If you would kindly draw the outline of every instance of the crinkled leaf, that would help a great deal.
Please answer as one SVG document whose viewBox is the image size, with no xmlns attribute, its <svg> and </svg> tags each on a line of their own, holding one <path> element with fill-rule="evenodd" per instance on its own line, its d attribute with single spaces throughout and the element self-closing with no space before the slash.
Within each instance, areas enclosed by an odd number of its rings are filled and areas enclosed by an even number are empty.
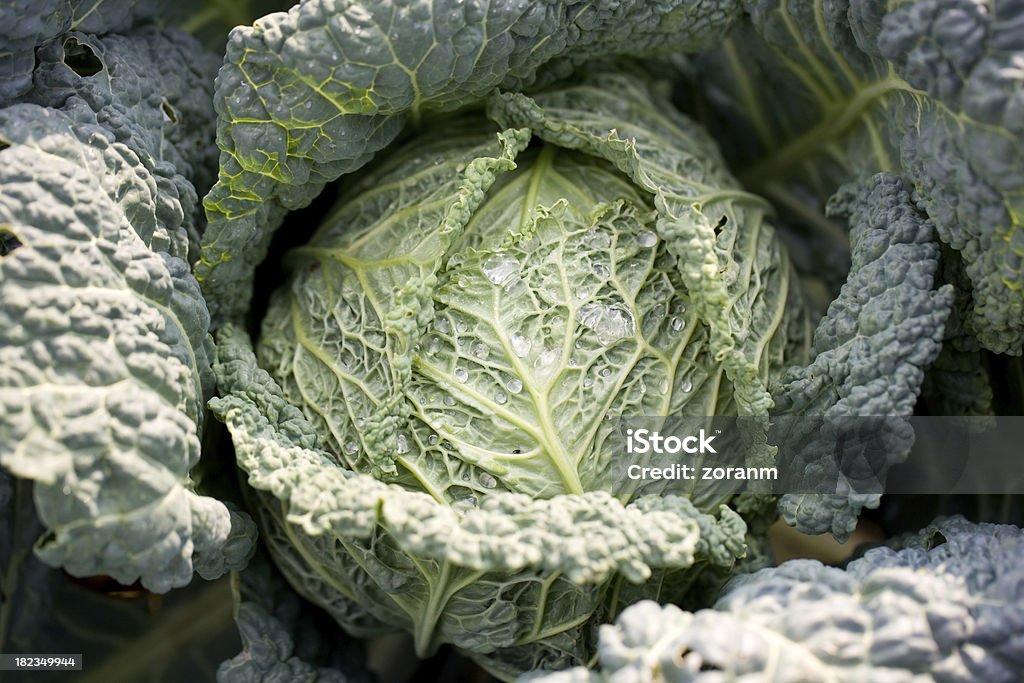
<svg viewBox="0 0 1024 683">
<path fill-rule="evenodd" d="M 800 359 L 806 334 L 799 293 L 790 283 L 792 272 L 784 250 L 764 218 L 768 207 L 761 199 L 742 190 L 728 172 L 713 142 L 694 124 L 658 101 L 634 75 L 609 74 L 591 76 L 584 86 L 559 89 L 533 96 L 501 95 L 491 100 L 490 111 L 502 125 L 525 125 L 547 142 L 605 159 L 630 178 L 637 188 L 651 195 L 656 212 L 655 229 L 673 257 L 696 314 L 709 331 L 708 345 L 714 363 L 720 363 L 732 385 L 736 411 L 741 415 L 765 415 L 772 405 L 764 375 L 771 372 L 774 361 L 785 356 L 792 362 Z M 708 405 L 702 415 L 725 414 L 719 407 Z"/>
<path fill-rule="evenodd" d="M 773 391 L 778 415 L 817 415 L 827 417 L 911 416 L 926 370 L 939 354 L 945 323 L 952 305 L 952 287 L 934 288 L 940 253 L 932 223 L 915 207 L 901 179 L 881 173 L 860 186 L 847 186 L 834 197 L 831 212 L 849 217 L 852 263 L 846 284 L 816 329 L 811 364 L 791 369 Z M 783 519 L 807 533 L 831 532 L 839 539 L 851 534 L 861 507 L 877 507 L 879 494 L 855 492 L 841 472 L 833 472 L 838 495 L 789 494 L 779 503 Z M 904 431 L 892 426 L 886 466 L 902 461 L 912 445 Z M 820 465 L 809 449 L 808 468 Z"/>
<path fill-rule="evenodd" d="M 0 105 L 6 104 L 27 92 L 32 87 L 32 74 L 35 63 L 35 49 L 66 32 L 76 30 L 92 33 L 123 31 L 133 24 L 155 16 L 159 3 L 154 0 L 12 0 L 0 5 Z"/>
<path fill-rule="evenodd" d="M 1020 629 L 1024 621 L 1024 536 L 1017 527 L 970 523 L 960 518 L 938 521 L 901 550 L 877 549 L 849 565 L 845 572 L 810 560 L 796 560 L 737 579 L 713 608 L 689 614 L 674 607 L 644 601 L 625 610 L 613 625 L 601 627 L 599 653 L 600 671 L 580 669 L 524 677 L 520 680 L 548 683 L 639 683 L 656 680 L 714 683 L 724 680 L 751 681 L 770 679 L 779 683 L 816 681 L 900 683 L 913 680 L 937 680 L 961 683 L 984 681 L 1011 683 L 1024 676 L 1024 661 L 1019 652 Z"/>
<path fill-rule="evenodd" d="M 235 657 L 222 663 L 217 673 L 218 683 L 341 683 L 373 680 L 364 668 L 361 644 L 345 634 L 319 610 L 299 598 L 263 555 L 257 556 L 235 579 L 235 617 L 242 639 L 243 651 Z"/>
<path fill-rule="evenodd" d="M 820 214 L 826 198 L 843 182 L 884 170 L 904 176 L 914 193 L 914 200 L 932 221 L 941 241 L 960 253 L 966 275 L 964 328 L 979 344 L 993 351 L 1020 354 L 1024 340 L 1024 235 L 1021 200 L 1024 183 L 1024 71 L 1019 67 L 1024 55 L 1024 4 L 1016 0 L 922 0 L 893 3 L 750 0 L 745 4 L 751 19 L 739 27 L 722 49 L 700 61 L 701 83 L 717 116 L 711 122 L 718 137 L 725 142 L 746 186 L 805 216 Z"/>
<path fill-rule="evenodd" d="M 211 401 L 212 410 L 227 424 L 235 441 L 239 464 L 259 494 L 265 536 L 278 564 L 303 595 L 320 605 L 351 632 L 366 634 L 402 627 L 414 633 L 421 653 L 429 652 L 440 642 L 452 642 L 488 667 L 507 676 L 543 665 L 562 666 L 586 660 L 591 622 L 629 596 L 629 601 L 660 594 L 669 597 L 692 580 L 703 561 L 731 563 L 743 550 L 744 522 L 724 506 L 717 516 L 700 513 L 686 499 L 649 497 L 625 506 L 607 494 L 593 492 L 538 501 L 522 494 L 494 493 L 482 499 L 478 507 L 458 511 L 422 493 L 387 484 L 344 468 L 318 446 L 319 434 L 264 370 L 258 368 L 245 334 L 228 325 L 219 336 L 217 373 L 223 397 Z M 608 603 L 605 591 L 621 585 L 622 595 Z M 706 538 L 712 546 L 702 558 L 700 542 Z M 625 588 L 645 579 L 650 583 Z"/>
<path fill-rule="evenodd" d="M 188 582 L 194 570 L 210 578 L 245 562 L 254 531 L 249 518 L 195 492 L 188 473 L 199 459 L 199 432 L 206 392 L 212 389 L 212 348 L 207 307 L 183 257 L 188 247 L 184 222 L 196 195 L 187 175 L 192 151 L 180 152 L 181 172 L 159 155 L 165 148 L 161 101 L 142 94 L 146 84 L 126 75 L 124 54 L 131 51 L 131 39 L 110 38 L 110 45 L 79 35 L 74 44 L 97 56 L 98 73 L 83 77 L 48 60 L 39 72 L 49 84 L 36 93 L 61 110 L 23 103 L 0 110 L 0 185 L 0 230 L 16 246 L 0 258 L 4 303 L 0 318 L 0 462 L 18 476 L 34 480 L 38 513 L 48 531 L 36 547 L 43 561 L 78 575 L 106 574 L 128 584 L 140 579 L 147 588 L 161 592 Z M 172 45 L 181 38 L 144 34 L 156 47 Z M 109 75 L 105 58 L 118 75 L 102 85 Z"/>
<path fill-rule="evenodd" d="M 112 35 L 101 38 L 72 32 L 38 50 L 33 90 L 25 100 L 62 111 L 69 119 L 74 135 L 85 144 L 103 152 L 103 159 L 93 166 L 110 198 L 119 204 L 134 229 L 150 248 L 184 258 L 197 249 L 203 218 L 198 211 L 197 187 L 203 193 L 211 185 L 216 165 L 216 147 L 211 139 L 215 116 L 211 102 L 217 59 L 186 34 L 175 30 L 142 29 L 128 37 Z M 76 67 L 71 55 L 90 60 L 91 70 Z"/>
<path fill-rule="evenodd" d="M 195 582 L 190 586 L 157 598 L 136 586 L 118 585 L 108 577 L 93 577 L 79 582 L 60 570 L 45 566 L 31 551 L 35 540 L 45 529 L 36 516 L 31 482 L 15 479 L 0 469 L 0 650 L 6 653 L 76 653 L 83 656 L 83 670 L 72 675 L 83 683 L 117 680 L 132 681 L 211 681 L 221 661 L 239 648 L 239 638 L 231 618 L 231 592 L 226 580 L 218 583 Z M 5 672 L 4 681 L 67 681 L 68 672 Z"/>
<path fill-rule="evenodd" d="M 272 14 L 232 33 L 218 83 L 216 102 L 220 119 L 218 143 L 222 151 L 219 181 L 205 201 L 210 223 L 197 273 L 209 297 L 215 325 L 246 312 L 251 277 L 285 211 L 308 204 L 328 182 L 360 167 L 398 135 L 407 121 L 426 111 L 450 111 L 482 100 L 499 86 L 517 90 L 536 81 L 541 71 L 549 78 L 567 75 L 575 65 L 595 56 L 698 49 L 718 41 L 735 16 L 735 0 L 552 0 L 479 3 L 459 0 L 355 2 L 351 0 L 305 0 L 286 13 Z"/>
</svg>

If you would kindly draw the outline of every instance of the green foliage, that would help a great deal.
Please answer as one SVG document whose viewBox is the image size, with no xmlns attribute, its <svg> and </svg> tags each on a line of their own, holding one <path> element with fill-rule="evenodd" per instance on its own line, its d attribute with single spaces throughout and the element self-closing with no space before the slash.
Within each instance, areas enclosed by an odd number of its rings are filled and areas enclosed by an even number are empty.
<svg viewBox="0 0 1024 683">
<path fill-rule="evenodd" d="M 198 462 L 205 400 L 211 391 L 213 347 L 206 304 L 185 260 L 194 235 L 197 195 L 192 181 L 209 157 L 196 142 L 212 117 L 204 100 L 213 64 L 185 34 L 146 31 L 133 38 L 97 38 L 74 32 L 40 50 L 36 86 L 26 101 L 0 110 L 0 226 L 17 244 L 0 262 L 4 305 L 0 313 L 0 463 L 16 475 L 36 482 L 34 494 L 40 519 L 48 530 L 35 549 L 43 560 L 79 576 L 105 573 L 129 585 L 139 578 L 146 587 L 161 592 L 190 582 L 194 569 L 211 578 L 245 564 L 254 530 L 248 517 L 196 492 L 188 473 Z M 157 65 L 162 56 L 198 52 L 187 69 Z M 70 52 L 93 66 L 76 71 Z"/>
<path fill-rule="evenodd" d="M 747 1 L 748 16 L 721 49 L 699 58 L 697 66 L 710 108 L 720 113 L 712 125 L 725 142 L 746 186 L 777 201 L 804 222 L 817 223 L 826 199 L 842 183 L 884 170 L 902 175 L 914 193 L 914 200 L 934 224 L 940 238 L 963 262 L 964 282 L 960 282 L 964 333 L 977 345 L 998 352 L 1019 355 L 1024 344 L 1024 232 L 1020 199 L 1024 182 L 1024 142 L 1020 95 L 1024 77 L 1017 65 L 1024 54 L 1023 5 L 1016 1 L 921 0 L 889 3 Z"/>
<path fill-rule="evenodd" d="M 415 138 L 351 187 L 310 242 L 287 257 L 296 274 L 274 298 L 263 323 L 258 368 L 238 330 L 221 334 L 218 376 L 222 397 L 210 403 L 232 432 L 241 466 L 260 495 L 261 516 L 272 551 L 292 582 L 356 633 L 401 627 L 413 633 L 421 655 L 452 642 L 501 675 L 587 660 L 591 623 L 644 596 L 681 599 L 675 586 L 694 581 L 705 563 L 728 568 L 743 554 L 745 525 L 726 505 L 731 488 L 688 499 L 650 495 L 619 500 L 609 495 L 613 452 L 606 446 L 615 416 L 674 414 L 768 414 L 768 379 L 781 376 L 785 362 L 802 361 L 807 329 L 781 246 L 766 223 L 762 201 L 738 189 L 702 132 L 658 100 L 635 77 L 605 75 L 535 96 L 497 96 L 489 108 L 504 132 L 478 118 L 460 121 L 458 138 Z M 524 153 L 532 128 L 545 143 Z M 628 92 L 627 105 L 609 93 Z"/>
<path fill-rule="evenodd" d="M 0 104 L 6 104 L 31 90 L 36 48 L 41 46 L 69 31 L 81 31 L 91 33 L 101 33 L 126 30 L 134 24 L 153 17 L 157 11 L 158 3 L 154 0 L 13 0 L 0 7 Z"/>
<path fill-rule="evenodd" d="M 767 530 L 779 517 L 805 531 L 845 537 L 878 502 L 817 456 L 803 463 L 807 479 L 835 476 L 835 493 L 775 496 L 726 483 L 684 496 L 611 487 L 617 418 L 744 416 L 741 446 L 749 464 L 771 465 L 780 418 L 949 415 L 981 418 L 1021 410 L 1023 333 L 1024 3 L 1019 0 L 510 0 L 303 0 L 290 8 L 275 1 L 15 0 L 0 9 L 0 651 L 75 651 L 106 653 L 127 642 L 158 676 L 210 677 L 208 656 L 167 666 L 174 626 L 187 621 L 221 653 L 225 595 L 201 588 L 151 632 L 139 607 L 112 608 L 69 578 L 92 575 L 158 592 L 231 572 L 243 651 L 220 667 L 220 681 L 364 680 L 358 643 L 338 633 L 337 624 L 359 637 L 406 630 L 421 657 L 452 646 L 504 679 L 548 668 L 543 680 L 1019 680 L 1020 530 L 947 519 L 839 569 L 801 561 L 773 568 Z M 898 531 L 955 509 L 1008 520 L 1020 511 L 1013 497 L 897 498 L 877 518 Z M 881 435 L 880 475 L 906 455 L 910 428 Z M 269 558 L 253 557 L 257 522 Z"/>
<path fill-rule="evenodd" d="M 523 677 L 522 681 L 557 683 L 669 681 L 715 682 L 723 680 L 758 680 L 770 670 L 773 681 L 881 681 L 937 680 L 967 683 L 980 680 L 1010 683 L 1024 675 L 1024 665 L 1013 643 L 1024 613 L 1020 566 L 1024 545 L 1021 529 L 1007 525 L 973 524 L 961 518 L 943 519 L 897 545 L 902 549 L 877 548 L 850 564 L 845 571 L 810 560 L 797 560 L 740 577 L 728 587 L 714 608 L 691 613 L 647 601 L 624 610 L 614 625 L 601 627 L 599 654 L 600 671 L 574 670 Z"/>
<path fill-rule="evenodd" d="M 862 186 L 845 186 L 831 199 L 830 214 L 849 217 L 852 264 L 846 283 L 815 331 L 812 361 L 807 367 L 792 368 L 773 390 L 777 414 L 837 417 L 911 415 L 928 366 L 937 358 L 952 303 L 952 286 L 934 287 L 940 254 L 932 223 L 914 206 L 902 181 L 895 176 L 880 173 Z M 809 534 L 829 532 L 843 540 L 854 530 L 861 507 L 877 507 L 881 495 L 840 492 L 836 495 L 788 494 L 781 500 L 780 511 L 786 522 Z M 889 466 L 904 459 L 913 440 L 893 432 L 886 455 Z M 806 463 L 807 468 L 821 467 L 814 459 Z M 844 478 L 833 473 L 840 484 Z"/>
<path fill-rule="evenodd" d="M 218 142 L 222 151 L 219 181 L 205 201 L 211 224 L 197 269 L 217 324 L 246 313 L 253 268 L 264 257 L 272 233 L 289 210 L 307 205 L 329 182 L 358 169 L 398 136 L 408 120 L 417 120 L 424 112 L 453 110 L 482 100 L 497 88 L 514 89 L 568 75 L 575 66 L 588 59 L 616 54 L 638 55 L 682 49 L 693 50 L 715 43 L 734 19 L 735 0 L 671 0 L 656 3 L 633 0 L 557 0 L 480 3 L 457 0 L 398 2 L 353 2 L 349 0 L 305 0 L 285 14 L 273 14 L 231 34 L 218 84 Z"/>
</svg>

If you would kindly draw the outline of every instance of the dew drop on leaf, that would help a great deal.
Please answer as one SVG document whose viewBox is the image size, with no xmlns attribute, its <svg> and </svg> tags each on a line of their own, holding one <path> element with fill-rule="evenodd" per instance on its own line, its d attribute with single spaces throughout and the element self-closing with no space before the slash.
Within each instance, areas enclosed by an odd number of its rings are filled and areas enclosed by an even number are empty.
<svg viewBox="0 0 1024 683">
<path fill-rule="evenodd" d="M 593 250 L 601 250 L 610 247 L 610 238 L 604 233 L 595 229 L 590 229 L 585 232 L 583 236 L 583 242 L 586 247 Z"/>
<path fill-rule="evenodd" d="M 510 342 L 513 353 L 520 358 L 526 357 L 529 353 L 532 346 L 532 342 L 524 336 L 518 333 L 512 335 Z"/>
<path fill-rule="evenodd" d="M 635 320 L 632 314 L 619 304 L 609 305 L 589 303 L 580 307 L 577 313 L 577 322 L 583 326 L 594 331 L 599 341 L 606 346 L 611 344 L 618 340 L 633 336 L 635 332 Z"/>
<path fill-rule="evenodd" d="M 521 265 L 517 259 L 507 254 L 498 253 L 488 257 L 482 265 L 482 271 L 491 283 L 503 287 L 507 290 L 519 282 L 520 278 L 519 272 Z"/>
<path fill-rule="evenodd" d="M 636 239 L 639 246 L 643 248 L 650 248 L 656 245 L 658 241 L 658 239 L 655 233 L 651 231 L 643 231 L 638 234 Z"/>
</svg>

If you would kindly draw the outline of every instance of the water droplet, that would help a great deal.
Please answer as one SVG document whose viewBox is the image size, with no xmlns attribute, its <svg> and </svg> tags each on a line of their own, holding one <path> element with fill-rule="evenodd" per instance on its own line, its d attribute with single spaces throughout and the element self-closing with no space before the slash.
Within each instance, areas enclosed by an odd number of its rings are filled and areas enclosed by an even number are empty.
<svg viewBox="0 0 1024 683">
<path fill-rule="evenodd" d="M 445 405 L 450 407 L 456 405 L 456 399 L 450 394 L 446 394 L 443 400 L 443 402 Z"/>
<path fill-rule="evenodd" d="M 397 453 L 402 454 L 409 452 L 409 445 L 407 437 L 403 434 L 399 434 L 396 440 L 397 444 Z"/>
<path fill-rule="evenodd" d="M 679 317 L 673 316 L 670 321 L 670 325 L 673 331 L 678 332 L 683 328 L 683 321 Z"/>
<path fill-rule="evenodd" d="M 461 475 L 461 479 L 464 481 L 468 481 L 472 478 L 469 472 L 465 472 Z"/>
<path fill-rule="evenodd" d="M 607 368 L 603 368 L 600 372 L 601 377 L 607 377 L 611 375 L 611 369 L 606 367 Z"/>
<path fill-rule="evenodd" d="M 596 288 L 581 285 L 575 289 L 575 294 L 576 298 L 581 301 L 585 300 L 591 297 L 594 292 Z"/>
<path fill-rule="evenodd" d="M 576 358 L 572 357 L 571 356 L 568 362 L 568 366 L 571 368 L 578 368 L 579 366 L 579 362 Z"/>
<path fill-rule="evenodd" d="M 560 350 L 552 348 L 553 349 L 545 349 L 538 357 L 535 363 L 535 367 L 543 374 L 545 374 L 549 371 L 554 368 L 561 356 Z"/>
<path fill-rule="evenodd" d="M 62 489 L 62 491 L 63 495 L 68 496 L 71 494 L 71 487 L 68 485 L 64 485 Z"/>
<path fill-rule="evenodd" d="M 463 334 L 467 331 L 468 327 L 466 323 L 461 321 L 456 324 L 456 329 L 458 333 Z"/>
<path fill-rule="evenodd" d="M 459 367 L 454 372 L 454 376 L 458 381 L 463 383 L 467 381 L 469 376 L 468 371 L 464 368 Z"/>
<path fill-rule="evenodd" d="M 667 380 L 663 380 L 660 385 L 659 389 L 661 394 L 665 394 L 668 393 L 670 386 L 669 382 Z"/>
<path fill-rule="evenodd" d="M 484 473 L 480 475 L 480 481 L 483 486 L 488 489 L 494 489 L 497 485 L 497 479 L 488 473 Z"/>
<path fill-rule="evenodd" d="M 494 395 L 494 401 L 500 405 L 506 404 L 508 399 L 506 393 L 499 391 Z"/>
<path fill-rule="evenodd" d="M 506 384 L 506 389 L 513 394 L 518 394 L 522 391 L 523 387 L 523 383 L 517 378 L 511 378 Z"/>
<path fill-rule="evenodd" d="M 540 293 L 550 302 L 560 302 L 563 298 L 563 285 L 561 277 L 555 273 L 549 273 L 543 277 L 540 287 Z"/>
<path fill-rule="evenodd" d="M 587 377 L 583 380 L 582 384 L 584 388 L 588 388 L 592 386 L 594 382 L 594 381 L 591 377 Z"/>
<path fill-rule="evenodd" d="M 680 386 L 680 390 L 685 393 L 692 391 L 693 387 L 692 382 L 686 379 Z"/>
<path fill-rule="evenodd" d="M 637 242 L 640 247 L 645 248 L 650 248 L 656 245 L 658 241 L 658 237 L 654 232 L 648 231 L 642 231 L 637 236 Z"/>
<path fill-rule="evenodd" d="M 593 250 L 601 250 L 610 247 L 610 239 L 608 235 L 595 229 L 590 229 L 585 232 L 582 239 L 586 247 Z"/>
<path fill-rule="evenodd" d="M 307 100 L 304 104 L 304 107 L 308 110 L 312 108 L 312 102 Z"/>
<path fill-rule="evenodd" d="M 489 354 L 488 346 L 481 342 L 476 342 L 473 346 L 471 351 L 472 355 L 478 358 L 482 359 L 486 358 Z"/>
<path fill-rule="evenodd" d="M 477 497 L 473 495 L 468 495 L 453 502 L 453 507 L 460 511 L 467 511 L 476 507 L 477 505 Z"/>
<path fill-rule="evenodd" d="M 517 333 L 512 335 L 510 341 L 512 350 L 515 355 L 520 358 L 526 357 L 529 353 L 533 343 L 523 335 Z"/>
<path fill-rule="evenodd" d="M 445 334 L 450 334 L 451 328 L 450 321 L 445 317 L 440 317 L 435 320 L 434 326 L 440 333 Z"/>
<path fill-rule="evenodd" d="M 439 352 L 440 348 L 440 343 L 438 337 L 433 337 L 428 348 L 428 354 L 435 354 Z"/>
<path fill-rule="evenodd" d="M 608 267 L 602 264 L 593 264 L 592 270 L 595 276 L 601 279 L 607 279 L 610 275 L 610 271 Z"/>
<path fill-rule="evenodd" d="M 450 442 L 446 440 L 441 442 L 441 447 L 446 450 L 453 450 L 454 448 L 451 442 Z"/>
<path fill-rule="evenodd" d="M 521 280 L 519 273 L 521 265 L 517 259 L 507 254 L 499 253 L 487 258 L 482 266 L 482 271 L 491 283 L 503 287 L 507 292 Z"/>
<path fill-rule="evenodd" d="M 430 436 L 429 434 L 427 441 L 429 445 L 436 445 L 438 441 L 439 440 L 437 435 L 435 434 L 431 434 Z"/>
<path fill-rule="evenodd" d="M 359 449 L 358 445 L 355 441 L 350 441 L 345 443 L 344 448 L 347 453 L 351 454 L 356 453 Z"/>
<path fill-rule="evenodd" d="M 635 334 L 635 321 L 632 314 L 623 306 L 618 304 L 608 305 L 589 303 L 580 307 L 576 317 L 579 324 L 594 331 L 599 341 L 606 346 L 620 339 L 630 337 Z"/>
</svg>

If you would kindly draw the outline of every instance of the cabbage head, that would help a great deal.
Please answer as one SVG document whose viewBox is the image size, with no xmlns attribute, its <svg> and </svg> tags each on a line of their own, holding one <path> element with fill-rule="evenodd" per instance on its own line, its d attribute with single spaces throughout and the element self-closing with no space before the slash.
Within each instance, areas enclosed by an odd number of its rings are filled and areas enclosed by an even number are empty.
<svg viewBox="0 0 1024 683">
<path fill-rule="evenodd" d="M 744 557 L 746 524 L 726 503 L 730 490 L 692 499 L 665 495 L 612 496 L 608 486 L 614 454 L 607 444 L 616 417 L 662 415 L 767 415 L 772 403 L 766 388 L 790 365 L 804 363 L 810 336 L 792 269 L 760 199 L 741 190 L 708 137 L 635 77 L 607 74 L 532 95 L 495 95 L 483 111 L 421 124 L 419 131 L 346 186 L 336 206 L 308 244 L 286 256 L 293 275 L 271 302 L 254 355 L 245 335 L 229 325 L 221 332 L 218 371 L 223 396 L 211 406 L 228 425 L 261 514 L 264 538 L 292 584 L 351 631 L 364 635 L 403 628 L 413 634 L 421 656 L 451 642 L 500 676 L 583 663 L 591 656 L 598 625 L 640 599 L 679 600 L 687 587 Z"/>
</svg>

